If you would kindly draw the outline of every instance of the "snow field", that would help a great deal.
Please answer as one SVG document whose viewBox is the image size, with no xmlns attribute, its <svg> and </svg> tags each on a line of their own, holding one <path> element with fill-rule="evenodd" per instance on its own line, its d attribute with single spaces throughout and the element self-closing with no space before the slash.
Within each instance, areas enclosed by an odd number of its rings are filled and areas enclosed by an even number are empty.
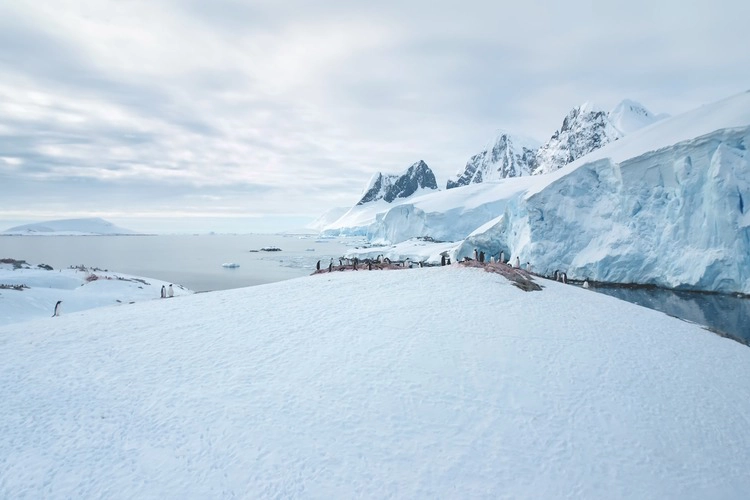
<svg viewBox="0 0 750 500">
<path fill-rule="evenodd" d="M 497 275 L 456 266 L 387 272 L 367 271 L 325 274 L 273 284 L 75 313 L 0 327 L 0 497 L 232 497 L 577 498 L 744 498 L 749 490 L 750 426 L 749 349 L 690 324 L 602 295 L 546 280 L 542 292 L 522 292 Z"/>
</svg>

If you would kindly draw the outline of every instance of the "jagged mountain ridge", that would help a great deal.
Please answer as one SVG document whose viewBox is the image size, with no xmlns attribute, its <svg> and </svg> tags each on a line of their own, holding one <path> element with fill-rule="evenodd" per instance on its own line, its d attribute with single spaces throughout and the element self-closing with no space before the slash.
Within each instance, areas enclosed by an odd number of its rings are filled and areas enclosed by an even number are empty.
<svg viewBox="0 0 750 500">
<path fill-rule="evenodd" d="M 475 183 L 511 177 L 549 173 L 589 153 L 634 131 L 658 121 L 663 116 L 655 116 L 642 105 L 626 98 L 609 112 L 598 110 L 588 102 L 571 110 L 564 119 L 561 128 L 554 133 L 546 143 L 536 148 L 529 146 L 528 141 L 523 142 L 506 133 L 499 135 L 492 145 L 470 159 L 464 168 L 456 174 L 457 180 L 448 180 L 447 189 Z"/>
<path fill-rule="evenodd" d="M 501 133 L 492 145 L 472 157 L 467 163 L 464 171 L 460 172 L 456 181 L 448 180 L 447 189 L 469 184 L 502 179 L 508 177 L 517 177 L 531 174 L 536 167 L 536 154 L 539 144 L 529 140 L 523 140 L 506 133 Z"/>
<path fill-rule="evenodd" d="M 357 205 L 361 205 L 382 199 L 389 203 L 393 202 L 396 198 L 406 198 L 410 196 L 420 189 L 430 189 L 437 190 L 438 188 L 436 179 L 432 171 L 422 159 L 412 165 L 404 172 L 400 174 L 389 174 L 377 173 L 370 180 L 364 191 L 364 193 Z"/>
</svg>

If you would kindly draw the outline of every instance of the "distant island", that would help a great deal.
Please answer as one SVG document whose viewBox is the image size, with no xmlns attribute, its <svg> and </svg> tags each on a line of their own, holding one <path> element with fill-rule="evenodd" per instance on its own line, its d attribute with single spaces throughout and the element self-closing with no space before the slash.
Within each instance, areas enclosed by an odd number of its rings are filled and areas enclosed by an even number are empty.
<svg viewBox="0 0 750 500">
<path fill-rule="evenodd" d="M 100 218 L 83 218 L 79 219 L 70 219 L 46 221 L 17 226 L 8 229 L 0 233 L 0 235 L 9 236 L 54 236 L 65 235 L 88 236 L 111 235 L 138 235 L 142 234 L 129 229 L 117 226 L 110 222 Z"/>
</svg>

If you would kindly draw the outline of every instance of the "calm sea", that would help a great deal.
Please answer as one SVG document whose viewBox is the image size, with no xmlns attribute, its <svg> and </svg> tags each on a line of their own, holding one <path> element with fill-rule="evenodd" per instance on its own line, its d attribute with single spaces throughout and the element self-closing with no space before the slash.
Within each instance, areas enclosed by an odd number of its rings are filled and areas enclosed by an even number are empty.
<svg viewBox="0 0 750 500">
<path fill-rule="evenodd" d="M 25 260 L 32 264 L 44 263 L 59 268 L 80 265 L 173 282 L 196 291 L 222 290 L 274 282 L 309 275 L 314 271 L 318 260 L 326 267 L 330 258 L 337 259 L 359 240 L 322 240 L 312 236 L 261 234 L 236 235 L 95 236 L 0 237 L 0 258 L 8 257 Z M 595 290 L 696 323 L 708 326 L 750 345 L 750 299 L 723 295 L 683 292 L 655 289 L 596 288 Z M 234 269 L 221 267 L 223 263 L 236 263 L 240 266 Z M 281 251 L 267 252 L 259 249 L 275 247 Z"/>
<path fill-rule="evenodd" d="M 80 265 L 168 281 L 184 286 L 195 291 L 221 290 L 262 284 L 309 275 L 314 271 L 318 260 L 327 266 L 330 258 L 337 258 L 345 253 L 348 247 L 344 240 L 322 240 L 310 236 L 260 234 L 244 235 L 194 235 L 124 236 L 0 236 L 0 258 L 8 257 L 27 261 L 32 264 L 45 263 L 57 269 Z M 224 268 L 222 263 L 237 263 L 239 268 Z M 280 251 L 266 252 L 259 249 L 277 247 Z"/>
</svg>

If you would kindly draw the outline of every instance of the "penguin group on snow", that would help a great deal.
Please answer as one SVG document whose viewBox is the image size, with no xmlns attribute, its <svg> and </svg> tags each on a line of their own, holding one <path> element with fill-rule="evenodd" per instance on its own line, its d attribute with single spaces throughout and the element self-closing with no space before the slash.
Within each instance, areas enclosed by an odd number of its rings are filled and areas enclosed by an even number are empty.
<svg viewBox="0 0 750 500">
<path fill-rule="evenodd" d="M 169 298 L 174 297 L 174 292 L 172 283 L 171 285 L 170 283 L 168 289 L 163 285 L 162 284 L 160 297 L 163 298 Z"/>
</svg>

